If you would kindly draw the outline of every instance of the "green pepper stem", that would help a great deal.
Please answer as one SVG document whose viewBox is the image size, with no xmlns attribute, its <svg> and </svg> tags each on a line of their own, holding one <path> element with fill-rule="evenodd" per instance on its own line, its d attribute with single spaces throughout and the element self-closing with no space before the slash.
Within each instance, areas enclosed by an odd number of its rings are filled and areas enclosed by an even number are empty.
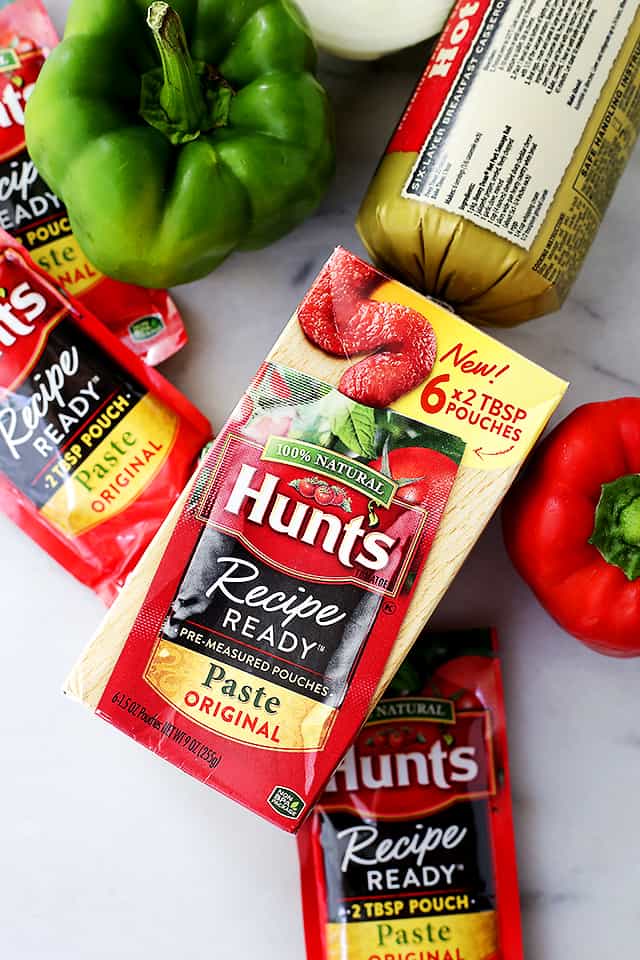
<svg viewBox="0 0 640 960">
<path fill-rule="evenodd" d="M 153 2 L 148 8 L 147 23 L 152 32 L 161 58 L 164 81 L 160 93 L 160 103 L 173 127 L 185 134 L 198 134 L 206 118 L 207 108 L 202 89 L 188 46 L 182 22 L 178 13 L 166 2 Z"/>
<path fill-rule="evenodd" d="M 606 562 L 619 567 L 632 582 L 640 577 L 640 474 L 631 474 L 602 485 L 600 500 L 596 509 L 594 530 L 589 542 L 597 548 Z"/>
</svg>

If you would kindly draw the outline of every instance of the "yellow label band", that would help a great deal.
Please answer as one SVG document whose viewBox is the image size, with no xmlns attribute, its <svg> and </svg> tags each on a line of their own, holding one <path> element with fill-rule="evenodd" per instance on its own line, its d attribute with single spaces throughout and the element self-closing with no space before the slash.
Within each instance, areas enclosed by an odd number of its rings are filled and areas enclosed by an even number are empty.
<svg viewBox="0 0 640 960">
<path fill-rule="evenodd" d="M 65 464 L 70 467 L 74 465 L 74 445 L 82 455 L 89 449 L 93 451 L 67 477 L 41 511 L 42 515 L 66 536 L 77 536 L 115 516 L 125 509 L 144 492 L 166 461 L 175 440 L 179 425 L 177 416 L 153 396 L 146 395 L 119 419 L 116 426 L 103 436 L 105 430 L 96 423 L 86 425 L 65 455 Z M 126 398 L 120 398 L 120 409 L 116 410 L 117 397 L 114 401 L 114 416 L 126 410 Z"/>
<path fill-rule="evenodd" d="M 396 921 L 388 919 L 372 921 L 327 924 L 327 960 L 492 960 L 498 946 L 495 912 L 489 912 L 447 916 L 429 919 Z"/>
<path fill-rule="evenodd" d="M 38 265 L 48 273 L 55 281 L 75 296 L 85 293 L 101 280 L 103 276 L 88 260 L 80 248 L 73 234 L 69 234 L 64 236 L 39 244 L 32 254 Z M 46 231 L 48 227 L 44 226 L 38 230 Z"/>
<path fill-rule="evenodd" d="M 536 441 L 543 426 L 567 388 L 563 381 L 517 354 L 511 349 L 461 320 L 443 307 L 402 285 L 390 281 L 379 287 L 372 299 L 403 304 L 419 312 L 431 323 L 437 338 L 437 359 L 429 380 L 391 405 L 400 413 L 460 437 L 467 443 L 462 465 L 484 470 L 495 470 L 521 463 Z"/>
<path fill-rule="evenodd" d="M 146 670 L 145 679 L 160 695 L 181 713 L 203 726 L 233 740 L 272 750 L 318 750 L 324 743 L 337 713 L 334 709 L 288 690 L 258 675 L 253 675 L 162 639 L 156 647 Z M 259 670 L 261 661 L 268 667 L 268 660 L 256 655 L 254 669 Z"/>
</svg>

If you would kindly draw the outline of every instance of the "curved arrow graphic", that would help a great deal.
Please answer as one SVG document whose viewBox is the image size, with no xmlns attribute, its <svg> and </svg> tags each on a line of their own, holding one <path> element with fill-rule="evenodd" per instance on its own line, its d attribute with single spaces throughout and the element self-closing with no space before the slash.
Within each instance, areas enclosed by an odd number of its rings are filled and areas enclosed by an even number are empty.
<svg viewBox="0 0 640 960">
<path fill-rule="evenodd" d="M 510 452 L 515 448 L 515 443 L 508 448 L 502 451 L 494 452 L 485 451 L 482 447 L 479 447 L 474 450 L 474 452 L 482 461 L 487 457 L 492 457 L 505 455 Z"/>
</svg>

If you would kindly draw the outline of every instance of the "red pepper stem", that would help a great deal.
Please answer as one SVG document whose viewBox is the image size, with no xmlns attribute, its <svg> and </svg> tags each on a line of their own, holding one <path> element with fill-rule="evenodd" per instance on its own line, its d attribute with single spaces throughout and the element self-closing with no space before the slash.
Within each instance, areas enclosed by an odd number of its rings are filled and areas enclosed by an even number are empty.
<svg viewBox="0 0 640 960">
<path fill-rule="evenodd" d="M 164 81 L 160 93 L 160 103 L 172 125 L 178 130 L 187 135 L 192 134 L 197 135 L 206 121 L 207 107 L 200 82 L 188 46 L 182 22 L 178 13 L 166 2 L 154 2 L 149 6 L 147 14 L 147 23 L 152 31 L 161 58 Z"/>
<path fill-rule="evenodd" d="M 597 548 L 607 563 L 617 566 L 624 572 L 628 580 L 633 581 L 640 577 L 640 474 L 631 474 L 602 485 L 600 500 L 596 509 L 594 530 L 589 542 Z"/>
</svg>

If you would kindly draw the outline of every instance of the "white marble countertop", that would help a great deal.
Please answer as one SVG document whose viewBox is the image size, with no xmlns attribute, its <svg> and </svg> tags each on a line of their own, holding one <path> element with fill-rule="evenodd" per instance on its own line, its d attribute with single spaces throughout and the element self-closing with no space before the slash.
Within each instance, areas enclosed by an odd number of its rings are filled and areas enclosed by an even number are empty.
<svg viewBox="0 0 640 960">
<path fill-rule="evenodd" d="M 3 769 L 0 811 L 0 955 L 10 960 L 103 960 L 151 957 L 157 960 L 206 956 L 239 960 L 304 960 L 295 842 L 135 745 L 61 696 L 61 681 L 103 613 L 101 603 L 0 517 L 3 565 L 0 593 Z M 529 960 L 591 960 L 634 956 L 640 928 L 640 821 L 640 723 L 638 707 L 640 661 L 616 662 L 589 652 L 556 628 L 512 571 L 494 521 L 438 611 L 434 622 L 445 626 L 496 624 L 501 634 L 506 678 L 526 952 Z M 219 426 L 332 247 L 339 242 L 361 253 L 353 225 L 356 208 L 387 138 L 420 70 L 424 49 L 370 67 L 331 61 L 322 71 L 337 110 L 338 175 L 319 213 L 291 236 L 263 253 L 238 255 L 208 279 L 176 292 L 191 332 L 191 345 L 163 369 Z M 640 153 L 636 153 L 572 296 L 561 313 L 499 335 L 511 345 L 574 383 L 561 412 L 587 400 L 635 394 L 640 390 L 638 304 L 640 297 Z M 53 0 L 49 5 L 61 27 L 68 0 Z"/>
</svg>

